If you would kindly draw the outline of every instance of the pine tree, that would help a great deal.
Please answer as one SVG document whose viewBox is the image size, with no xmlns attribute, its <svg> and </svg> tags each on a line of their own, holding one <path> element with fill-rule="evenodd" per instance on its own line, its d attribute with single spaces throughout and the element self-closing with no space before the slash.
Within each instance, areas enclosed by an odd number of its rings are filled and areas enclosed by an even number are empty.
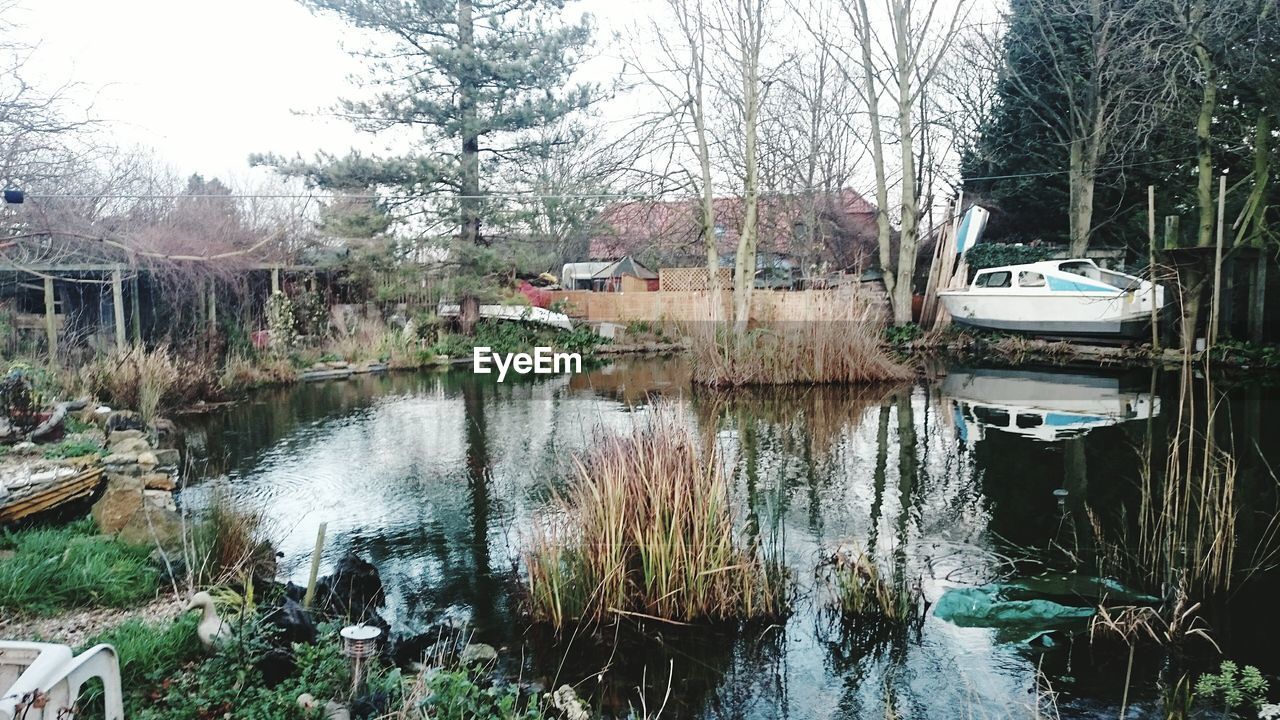
<svg viewBox="0 0 1280 720">
<path fill-rule="evenodd" d="M 340 189 L 391 187 L 410 197 L 453 197 L 457 214 L 449 216 L 464 244 L 489 244 L 481 224 L 492 217 L 483 201 L 488 177 L 496 177 L 499 163 L 524 163 L 553 144 L 573 142 L 574 137 L 548 137 L 538 132 L 588 104 L 594 90 L 586 84 L 570 84 L 570 78 L 592 37 L 586 16 L 575 23 L 560 22 L 564 0 L 300 0 L 316 12 L 332 14 L 357 27 L 381 35 L 375 47 L 358 54 L 371 62 L 365 86 L 373 91 L 369 98 L 340 100 L 336 110 L 362 130 L 376 133 L 401 127 L 422 134 L 413 152 L 401 157 L 371 157 L 354 151 L 342 159 L 325 153 L 312 162 L 258 155 L 254 162 L 274 166 L 287 174 L 300 175 L 321 188 Z"/>
</svg>

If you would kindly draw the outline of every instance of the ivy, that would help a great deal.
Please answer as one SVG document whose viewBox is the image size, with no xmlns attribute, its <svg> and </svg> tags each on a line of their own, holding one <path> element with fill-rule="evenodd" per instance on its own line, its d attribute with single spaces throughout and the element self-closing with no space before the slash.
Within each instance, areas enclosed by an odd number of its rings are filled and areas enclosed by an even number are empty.
<svg viewBox="0 0 1280 720">
<path fill-rule="evenodd" d="M 965 252 L 965 258 L 971 270 L 980 270 L 993 267 L 1038 262 L 1050 259 L 1059 248 L 1052 246 L 993 243 L 979 243 Z"/>
</svg>

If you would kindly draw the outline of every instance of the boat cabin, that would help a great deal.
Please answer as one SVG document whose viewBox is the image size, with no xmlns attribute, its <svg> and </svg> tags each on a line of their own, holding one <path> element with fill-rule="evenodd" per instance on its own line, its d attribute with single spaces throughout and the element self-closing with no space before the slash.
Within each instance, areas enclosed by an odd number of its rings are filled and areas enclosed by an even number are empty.
<svg viewBox="0 0 1280 720">
<path fill-rule="evenodd" d="M 1144 283 L 1140 278 L 1101 268 L 1092 261 L 1085 259 L 1050 261 L 985 269 L 978 272 L 970 288 L 986 290 L 1005 289 L 1035 290 L 1045 292 L 1103 292 L 1110 293 L 1138 291 Z"/>
</svg>

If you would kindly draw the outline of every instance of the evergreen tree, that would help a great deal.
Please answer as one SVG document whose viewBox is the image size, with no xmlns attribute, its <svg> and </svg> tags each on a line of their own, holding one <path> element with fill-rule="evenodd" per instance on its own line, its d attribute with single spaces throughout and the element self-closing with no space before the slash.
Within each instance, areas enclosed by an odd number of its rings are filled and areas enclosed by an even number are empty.
<svg viewBox="0 0 1280 720">
<path fill-rule="evenodd" d="M 499 163 L 521 164 L 546 151 L 547 145 L 573 142 L 574 137 L 547 137 L 540 131 L 590 103 L 592 87 L 568 82 L 590 40 L 590 28 L 585 16 L 575 23 L 559 22 L 564 0 L 300 0 L 314 11 L 333 14 L 357 27 L 377 33 L 381 41 L 358 55 L 371 61 L 366 87 L 374 91 L 369 98 L 340 100 L 337 110 L 361 129 L 374 133 L 399 128 L 422 133 L 412 153 L 397 157 L 368 156 L 354 151 L 342 158 L 324 153 L 313 162 L 258 155 L 253 162 L 275 166 L 284 173 L 304 176 L 315 185 L 329 189 L 392 188 L 409 197 L 453 197 L 456 201 L 445 218 L 459 228 L 458 237 L 466 244 L 489 244 L 481 224 L 494 216 L 483 201 L 488 177 L 497 177 Z"/>
</svg>

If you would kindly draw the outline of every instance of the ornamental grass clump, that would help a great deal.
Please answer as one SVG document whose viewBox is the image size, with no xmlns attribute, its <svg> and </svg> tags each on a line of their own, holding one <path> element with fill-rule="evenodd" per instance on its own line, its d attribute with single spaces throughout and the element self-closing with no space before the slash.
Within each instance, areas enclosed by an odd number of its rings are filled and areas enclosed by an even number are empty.
<svg viewBox="0 0 1280 720">
<path fill-rule="evenodd" d="M 707 322 L 694 323 L 688 330 L 687 338 L 693 358 L 694 381 L 714 387 L 762 385 L 883 382 L 910 378 L 910 371 L 895 360 L 883 343 L 883 323 L 870 303 L 858 294 L 834 292 L 805 306 L 802 320 L 785 320 L 756 323 L 744 330 L 727 323 Z"/>
<path fill-rule="evenodd" d="M 683 416 L 669 407 L 658 408 L 650 422 L 628 434 L 603 435 L 591 450 L 575 459 L 575 476 L 566 491 L 554 498 L 551 509 L 536 521 L 523 559 L 528 570 L 528 590 L 533 616 L 559 629 L 573 622 L 601 622 L 622 617 L 649 617 L 683 623 L 735 621 L 773 617 L 783 613 L 784 575 L 765 560 L 758 545 L 739 540 L 729 499 L 726 475 L 718 456 L 703 457 Z"/>
<path fill-rule="evenodd" d="M 856 548 L 843 548 L 834 552 L 823 565 L 827 572 L 827 586 L 830 592 L 831 606 L 842 616 L 848 618 L 873 619 L 890 623 L 908 623 L 923 617 L 923 596 L 918 583 L 911 583 L 905 578 L 894 579 L 888 576 L 871 556 Z"/>
</svg>

